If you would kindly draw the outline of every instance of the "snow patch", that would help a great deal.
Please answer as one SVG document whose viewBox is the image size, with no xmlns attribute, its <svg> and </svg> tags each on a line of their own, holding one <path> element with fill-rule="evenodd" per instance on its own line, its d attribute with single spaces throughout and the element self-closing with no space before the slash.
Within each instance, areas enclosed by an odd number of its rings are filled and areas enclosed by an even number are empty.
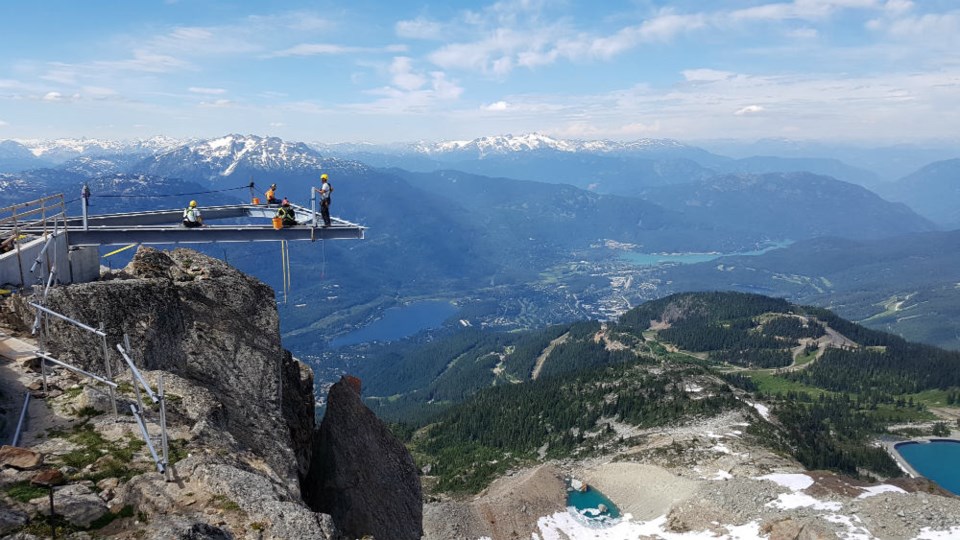
<svg viewBox="0 0 960 540">
<path fill-rule="evenodd" d="M 730 448 L 725 445 L 719 443 L 710 448 L 710 449 L 716 452 L 726 454 L 733 454 L 732 450 L 730 450 Z"/>
<path fill-rule="evenodd" d="M 947 540 L 960 538 L 960 526 L 956 526 L 944 531 L 936 531 L 929 527 L 922 528 L 919 535 L 914 540 Z"/>
<path fill-rule="evenodd" d="M 761 416 L 766 420 L 770 420 L 770 412 L 769 407 L 760 403 L 754 402 L 750 402 L 746 402 L 756 409 Z"/>
<path fill-rule="evenodd" d="M 810 508 L 815 510 L 838 511 L 842 510 L 842 504 L 838 502 L 829 502 L 821 501 L 809 495 L 803 493 L 793 492 L 794 493 L 783 494 L 779 495 L 777 500 L 769 502 L 764 506 L 787 510 L 801 508 Z"/>
<path fill-rule="evenodd" d="M 875 537 L 862 525 L 862 521 L 855 515 L 851 516 L 836 514 L 830 514 L 823 517 L 826 521 L 837 524 L 844 525 L 847 529 L 846 533 L 842 533 L 843 540 L 874 540 Z"/>
<path fill-rule="evenodd" d="M 733 478 L 732 474 L 726 471 L 720 469 L 714 476 L 710 477 L 710 480 L 728 480 Z"/>
<path fill-rule="evenodd" d="M 771 481 L 781 486 L 789 489 L 795 492 L 805 489 L 813 485 L 814 481 L 811 477 L 805 474 L 794 474 L 774 473 L 755 478 L 761 480 L 766 480 Z"/>
<path fill-rule="evenodd" d="M 861 488 L 865 491 L 856 498 L 859 499 L 864 499 L 884 493 L 890 492 L 891 493 L 906 493 L 906 491 L 896 486 L 885 484 L 874 486 Z"/>
<path fill-rule="evenodd" d="M 718 535 L 710 531 L 695 531 L 680 533 L 671 532 L 666 527 L 667 519 L 666 514 L 648 522 L 634 522 L 629 514 L 624 515 L 623 519 L 615 525 L 603 528 L 592 528 L 580 522 L 568 512 L 562 512 L 538 519 L 539 536 L 534 533 L 533 537 L 539 540 L 622 540 L 627 538 L 652 537 L 664 540 L 759 540 L 765 538 L 760 533 L 758 520 L 739 526 L 726 526 L 727 534 Z"/>
</svg>

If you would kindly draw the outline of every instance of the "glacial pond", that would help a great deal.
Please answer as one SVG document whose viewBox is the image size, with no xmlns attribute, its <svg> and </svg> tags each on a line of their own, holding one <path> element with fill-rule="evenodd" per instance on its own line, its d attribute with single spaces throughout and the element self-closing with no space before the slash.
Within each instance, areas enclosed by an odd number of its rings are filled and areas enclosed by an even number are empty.
<svg viewBox="0 0 960 540">
<path fill-rule="evenodd" d="M 602 526 L 615 523 L 621 516 L 620 512 L 616 505 L 600 492 L 588 485 L 584 491 L 568 487 L 567 507 L 571 509 L 588 524 L 596 526 Z"/>
<path fill-rule="evenodd" d="M 422 330 L 439 327 L 448 318 L 457 312 L 457 307 L 447 301 L 439 300 L 418 301 L 407 305 L 387 309 L 381 318 L 363 327 L 342 336 L 334 338 L 329 344 L 333 348 L 373 341 L 393 341 L 410 336 Z"/>
<path fill-rule="evenodd" d="M 960 496 L 960 445 L 960 441 L 948 439 L 933 439 L 928 443 L 908 442 L 895 445 L 896 451 L 921 475 L 935 482 L 945 489 Z"/>
<path fill-rule="evenodd" d="M 708 253 L 654 253 L 626 252 L 622 254 L 620 258 L 638 266 L 655 266 L 660 264 L 669 263 L 692 264 L 706 262 L 727 256 L 754 256 L 763 254 L 773 250 L 789 246 L 793 242 L 787 241 L 775 243 L 760 249 L 745 252 L 725 253 L 714 252 Z"/>
</svg>

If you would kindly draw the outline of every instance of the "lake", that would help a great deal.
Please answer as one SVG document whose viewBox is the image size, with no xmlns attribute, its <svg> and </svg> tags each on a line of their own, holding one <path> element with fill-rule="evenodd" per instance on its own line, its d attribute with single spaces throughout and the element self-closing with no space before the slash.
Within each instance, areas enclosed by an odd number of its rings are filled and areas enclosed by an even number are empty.
<svg viewBox="0 0 960 540">
<path fill-rule="evenodd" d="M 652 253 L 626 252 L 622 254 L 620 258 L 639 266 L 654 266 L 665 263 L 669 263 L 692 264 L 706 262 L 727 256 L 753 256 L 760 255 L 772 250 L 782 248 L 788 246 L 791 242 L 786 241 L 775 243 L 761 249 L 751 251 L 731 253 L 720 253 L 716 252 L 708 253 Z"/>
<path fill-rule="evenodd" d="M 373 341 L 393 341 L 410 336 L 422 330 L 439 327 L 448 318 L 457 312 L 457 307 L 447 301 L 439 300 L 418 301 L 407 305 L 387 309 L 381 318 L 363 327 L 342 336 L 334 338 L 329 345 L 334 348 Z"/>
<path fill-rule="evenodd" d="M 576 514 L 582 517 L 589 524 L 596 526 L 602 526 L 616 522 L 620 516 L 619 510 L 615 504 L 597 490 L 591 487 L 587 487 L 586 491 L 581 491 L 572 488 L 568 488 L 568 493 L 567 506 L 575 509 Z M 606 511 L 601 513 L 599 509 L 601 504 L 605 506 Z"/>
<path fill-rule="evenodd" d="M 918 473 L 935 482 L 945 489 L 960 496 L 960 469 L 957 465 L 960 461 L 960 441 L 945 439 L 933 439 L 928 443 L 909 442 L 896 444 L 895 448 L 901 455 Z"/>
</svg>

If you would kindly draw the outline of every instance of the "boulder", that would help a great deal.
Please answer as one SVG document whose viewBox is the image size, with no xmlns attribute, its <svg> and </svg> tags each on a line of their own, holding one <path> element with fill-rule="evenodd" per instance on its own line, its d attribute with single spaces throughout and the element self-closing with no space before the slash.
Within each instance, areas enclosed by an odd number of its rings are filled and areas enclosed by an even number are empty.
<svg viewBox="0 0 960 540">
<path fill-rule="evenodd" d="M 26 525 L 29 520 L 28 516 L 21 512 L 8 508 L 0 508 L 0 536 L 4 535 L 10 532 L 18 529 Z"/>
<path fill-rule="evenodd" d="M 55 490 L 54 495 L 54 511 L 72 525 L 85 528 L 108 512 L 108 508 L 100 497 L 83 484 L 71 484 Z M 50 512 L 48 497 L 42 497 L 29 501 L 38 507 L 40 512 L 48 516 Z"/>
<path fill-rule="evenodd" d="M 0 468 L 9 467 L 21 470 L 32 470 L 38 468 L 43 462 L 43 455 L 39 452 L 24 448 L 5 445 L 0 448 Z"/>
<path fill-rule="evenodd" d="M 369 536 L 399 540 L 419 540 L 423 534 L 422 516 L 423 512 L 421 485 L 415 463 L 406 448 L 360 399 L 356 384 L 345 378 L 330 387 L 326 412 L 317 436 L 311 472 L 304 487 L 310 505 L 317 511 L 331 515 L 339 531 L 349 537 Z"/>
<path fill-rule="evenodd" d="M 45 487 L 61 485 L 65 482 L 65 476 L 62 471 L 55 469 L 47 469 L 35 474 L 31 480 L 31 484 Z"/>
<path fill-rule="evenodd" d="M 112 412 L 112 402 L 107 390 L 91 386 L 84 386 L 76 401 L 75 408 L 78 410 L 86 408 L 95 410 L 100 413 Z"/>
</svg>

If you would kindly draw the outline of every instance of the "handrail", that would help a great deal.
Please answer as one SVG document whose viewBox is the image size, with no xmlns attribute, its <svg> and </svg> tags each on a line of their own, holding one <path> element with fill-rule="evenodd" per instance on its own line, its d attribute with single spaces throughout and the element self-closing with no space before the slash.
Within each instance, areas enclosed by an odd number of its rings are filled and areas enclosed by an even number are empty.
<svg viewBox="0 0 960 540">
<path fill-rule="evenodd" d="M 116 347 L 131 369 L 136 378 L 154 403 L 157 403 L 159 400 L 152 391 L 140 372 L 119 342 Z"/>
<path fill-rule="evenodd" d="M 156 453 L 145 424 L 137 408 L 134 404 L 130 404 L 130 408 L 140 428 L 142 436 L 158 468 L 158 472 L 163 473 L 165 468 L 164 465 Z"/>
<path fill-rule="evenodd" d="M 49 309 L 35 303 L 29 302 L 30 305 L 45 313 L 52 315 L 65 321 L 75 325 L 83 329 L 96 334 L 104 338 L 107 335 L 102 331 L 98 330 Z"/>
<path fill-rule="evenodd" d="M 97 375 L 86 371 L 51 357 L 42 352 L 38 351 L 35 354 L 45 360 L 90 378 L 114 388 L 118 387 L 117 383 L 115 383 Z"/>
<path fill-rule="evenodd" d="M 23 426 L 26 421 L 29 403 L 31 395 L 30 392 L 25 392 L 23 405 L 15 431 L 10 445 L 15 447 L 18 445 Z"/>
<path fill-rule="evenodd" d="M 18 203 L 5 207 L 0 208 L 0 213 L 11 212 L 19 208 L 24 208 L 33 205 L 41 204 L 47 201 L 58 198 L 63 199 L 63 194 L 61 193 L 45 196 L 35 200 L 29 201 L 22 203 Z"/>
</svg>

